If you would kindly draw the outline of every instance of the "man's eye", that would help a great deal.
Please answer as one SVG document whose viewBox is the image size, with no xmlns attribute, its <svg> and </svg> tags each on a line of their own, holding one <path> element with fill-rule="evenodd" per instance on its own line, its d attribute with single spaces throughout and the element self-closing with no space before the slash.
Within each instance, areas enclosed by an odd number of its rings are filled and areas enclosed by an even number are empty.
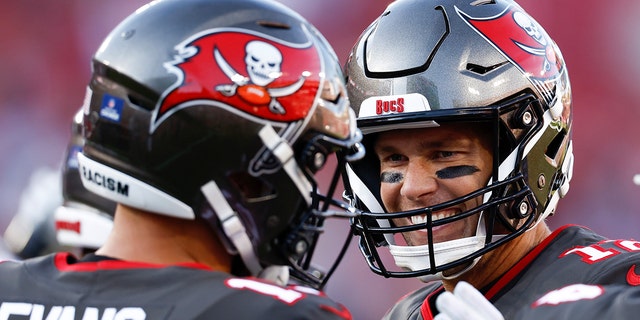
<svg viewBox="0 0 640 320">
<path fill-rule="evenodd" d="M 394 154 L 388 153 L 390 154 L 378 154 L 379 161 L 384 163 L 385 162 L 392 162 L 399 161 L 401 158 L 402 157 L 398 154 Z"/>
<path fill-rule="evenodd" d="M 442 158 L 447 158 L 451 157 L 455 155 L 455 152 L 451 151 L 440 151 L 437 153 L 437 157 Z"/>
</svg>

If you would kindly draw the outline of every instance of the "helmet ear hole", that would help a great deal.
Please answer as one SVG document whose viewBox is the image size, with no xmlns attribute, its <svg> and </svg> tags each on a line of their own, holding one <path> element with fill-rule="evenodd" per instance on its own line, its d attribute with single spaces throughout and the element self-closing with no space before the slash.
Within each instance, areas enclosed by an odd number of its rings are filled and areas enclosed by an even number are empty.
<svg viewBox="0 0 640 320">
<path fill-rule="evenodd" d="M 555 160 L 555 163 L 560 163 L 558 156 L 560 155 L 564 156 L 564 154 L 560 153 L 561 147 L 567 145 L 570 139 L 567 139 L 567 135 L 565 131 L 560 131 L 549 144 L 545 151 L 545 155 L 549 158 Z"/>
</svg>

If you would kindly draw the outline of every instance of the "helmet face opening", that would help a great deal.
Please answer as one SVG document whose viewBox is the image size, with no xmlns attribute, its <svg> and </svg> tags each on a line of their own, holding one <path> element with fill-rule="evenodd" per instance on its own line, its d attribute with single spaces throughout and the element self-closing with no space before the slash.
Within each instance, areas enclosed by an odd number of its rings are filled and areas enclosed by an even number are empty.
<svg viewBox="0 0 640 320">
<path fill-rule="evenodd" d="M 363 161 L 348 164 L 349 169 L 348 182 L 355 197 L 355 206 L 362 208 L 378 208 L 378 211 L 365 211 L 353 219 L 355 233 L 361 236 L 360 245 L 371 267 L 375 272 L 385 276 L 412 277 L 438 273 L 457 267 L 467 265 L 483 254 L 519 235 L 533 225 L 537 218 L 534 209 L 537 205 L 537 201 L 527 183 L 527 163 L 522 160 L 527 145 L 542 126 L 543 110 L 533 94 L 523 94 L 493 106 L 447 112 L 424 114 L 403 120 L 432 124 L 421 127 L 430 130 L 444 128 L 458 128 L 467 130 L 488 141 L 486 148 L 490 150 L 491 158 L 486 158 L 490 171 L 480 188 L 444 202 L 408 211 L 394 211 L 385 206 L 380 190 L 388 182 L 384 172 L 373 179 L 370 170 L 380 171 L 380 161 L 374 151 L 375 142 L 383 132 L 370 134 L 362 141 L 370 152 Z M 443 228 L 462 220 L 471 221 L 475 231 L 462 239 L 437 240 L 433 230 Z M 475 167 L 463 165 L 443 168 L 435 173 L 439 179 L 446 180 L 472 174 L 479 170 Z M 369 126 L 375 127 L 377 121 L 389 126 L 388 120 L 380 119 L 362 119 L 361 125 L 364 131 Z M 388 247 L 396 265 L 385 264 L 379 247 Z M 416 129 L 394 129 L 399 137 L 416 134 Z M 527 112 L 527 125 L 516 124 L 516 119 Z M 464 212 L 455 209 L 476 198 L 476 205 L 466 206 Z M 403 258 L 421 255 L 421 265 Z M 364 193 L 363 189 L 376 191 L 376 195 Z M 367 182 L 359 181 L 361 176 L 370 178 Z M 411 241 L 411 234 L 421 241 Z M 453 216 L 442 212 L 456 212 Z M 399 127 L 403 121 L 397 120 Z"/>
<path fill-rule="evenodd" d="M 345 67 L 348 94 L 357 115 L 367 153 L 364 160 L 348 164 L 345 179 L 346 196 L 358 213 L 352 220 L 356 234 L 360 236 L 360 248 L 373 272 L 388 277 L 423 277 L 429 279 L 458 275 L 472 267 L 482 255 L 512 240 L 554 212 L 558 201 L 567 193 L 573 165 L 571 138 L 571 90 L 566 66 L 558 47 L 539 24 L 512 1 L 398 1 L 392 3 L 385 12 L 364 31 L 354 46 Z M 398 189 L 413 181 L 413 176 L 388 174 L 387 178 L 375 151 L 375 138 L 388 132 L 407 132 L 407 136 L 417 135 L 417 130 L 464 124 L 483 125 L 491 141 L 491 171 L 485 184 L 460 194 L 446 195 L 442 191 L 424 204 L 400 207 L 388 204 L 410 197 L 380 193 L 390 182 Z M 455 239 L 440 240 L 438 231 L 466 221 L 473 221 L 476 228 Z M 471 174 L 475 169 L 463 166 L 440 173 L 439 180 Z M 419 233 L 425 241 L 411 241 L 411 235 Z M 464 205 L 470 199 L 481 199 L 473 206 Z"/>
</svg>

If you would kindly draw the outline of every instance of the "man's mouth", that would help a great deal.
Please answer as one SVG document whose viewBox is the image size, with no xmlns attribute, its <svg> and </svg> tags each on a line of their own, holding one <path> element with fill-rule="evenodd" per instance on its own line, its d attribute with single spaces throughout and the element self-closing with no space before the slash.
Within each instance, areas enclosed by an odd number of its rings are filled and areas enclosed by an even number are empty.
<svg viewBox="0 0 640 320">
<path fill-rule="evenodd" d="M 447 218 L 453 216 L 458 212 L 454 210 L 446 210 L 444 211 L 439 211 L 433 214 L 432 217 L 432 221 L 436 221 Z M 413 215 L 415 216 L 411 216 L 411 223 L 414 225 L 427 223 L 427 216 L 425 215 Z"/>
</svg>

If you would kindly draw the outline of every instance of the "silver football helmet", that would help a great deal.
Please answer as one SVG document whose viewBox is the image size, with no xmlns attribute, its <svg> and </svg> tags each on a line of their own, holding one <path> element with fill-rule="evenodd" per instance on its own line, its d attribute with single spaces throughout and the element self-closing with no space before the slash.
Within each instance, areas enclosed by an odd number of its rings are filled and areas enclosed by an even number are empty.
<svg viewBox="0 0 640 320">
<path fill-rule="evenodd" d="M 372 270 L 386 277 L 421 277 L 425 280 L 442 277 L 442 270 L 469 268 L 485 253 L 515 238 L 554 212 L 559 199 L 566 195 L 572 174 L 573 160 L 571 137 L 572 106 L 570 85 L 566 65 L 559 49 L 543 28 L 518 5 L 510 0 L 481 1 L 473 0 L 399 0 L 390 4 L 383 14 L 364 31 L 353 48 L 346 66 L 347 90 L 364 136 L 363 142 L 369 151 L 378 133 L 390 130 L 432 127 L 445 123 L 483 123 L 492 135 L 493 153 L 493 172 L 487 186 L 460 198 L 430 207 L 404 212 L 388 212 L 380 198 L 380 164 L 374 153 L 368 152 L 364 160 L 349 164 L 345 181 L 346 195 L 360 212 L 353 220 L 353 228 L 360 237 L 360 248 Z M 394 236 L 422 228 L 430 239 L 435 228 L 472 215 L 480 215 L 476 236 L 420 246 L 406 246 L 395 242 Z M 439 220 L 431 216 L 432 212 L 445 209 L 475 197 L 482 197 L 482 204 L 476 208 Z M 426 222 L 409 226 L 395 226 L 391 218 L 409 217 L 426 214 Z"/>
</svg>

